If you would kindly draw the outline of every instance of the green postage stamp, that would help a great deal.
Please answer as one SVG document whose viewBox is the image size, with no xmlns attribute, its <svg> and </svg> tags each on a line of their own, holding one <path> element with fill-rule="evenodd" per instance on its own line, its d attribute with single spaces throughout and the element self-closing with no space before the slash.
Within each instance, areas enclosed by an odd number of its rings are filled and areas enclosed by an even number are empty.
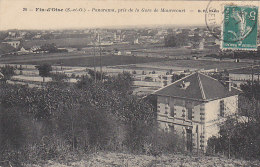
<svg viewBox="0 0 260 167">
<path fill-rule="evenodd" d="M 222 42 L 221 47 L 224 51 L 226 49 L 239 50 L 257 50 L 257 37 L 258 15 L 258 7 L 252 6 L 225 6 L 224 9 L 224 18 L 222 30 Z"/>
</svg>

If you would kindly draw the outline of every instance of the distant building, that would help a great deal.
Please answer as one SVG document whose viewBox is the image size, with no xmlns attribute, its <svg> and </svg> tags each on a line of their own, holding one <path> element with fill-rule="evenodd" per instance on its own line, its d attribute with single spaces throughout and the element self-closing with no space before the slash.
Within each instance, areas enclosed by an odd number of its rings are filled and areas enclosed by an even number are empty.
<svg viewBox="0 0 260 167">
<path fill-rule="evenodd" d="M 23 47 L 21 47 L 21 49 L 16 53 L 21 54 L 25 54 L 30 52 L 31 51 L 27 50 Z"/>
<path fill-rule="evenodd" d="M 260 66 L 255 66 L 254 68 L 250 67 L 239 68 L 237 69 L 228 70 L 229 76 L 231 80 L 235 82 L 238 86 L 238 87 L 242 84 L 247 82 L 248 80 L 251 81 L 252 81 L 252 79 L 255 81 L 260 81 Z"/>
<path fill-rule="evenodd" d="M 117 42 L 121 42 L 121 34 L 114 33 L 114 41 Z"/>
<path fill-rule="evenodd" d="M 122 52 L 121 51 L 117 51 L 116 53 L 115 51 L 115 55 L 119 55 L 118 56 L 122 55 Z"/>
<path fill-rule="evenodd" d="M 138 38 L 134 40 L 134 44 L 139 44 L 139 42 Z"/>
<path fill-rule="evenodd" d="M 20 41 L 10 41 L 6 42 L 1 42 L 4 43 L 8 44 L 17 49 L 20 45 Z"/>
<path fill-rule="evenodd" d="M 170 133 L 176 133 L 183 137 L 183 139 L 186 145 L 186 150 L 191 151 L 200 151 L 205 152 L 207 147 L 207 140 L 213 136 L 217 136 L 220 129 L 220 124 L 224 121 L 226 116 L 236 113 L 238 105 L 238 95 L 240 91 L 230 86 L 227 88 L 219 82 L 219 81 L 204 74 L 198 72 L 187 76 L 153 93 L 157 98 L 157 118 L 160 128 Z"/>
<path fill-rule="evenodd" d="M 0 79 L 3 79 L 4 77 L 4 76 L 0 71 Z"/>
</svg>

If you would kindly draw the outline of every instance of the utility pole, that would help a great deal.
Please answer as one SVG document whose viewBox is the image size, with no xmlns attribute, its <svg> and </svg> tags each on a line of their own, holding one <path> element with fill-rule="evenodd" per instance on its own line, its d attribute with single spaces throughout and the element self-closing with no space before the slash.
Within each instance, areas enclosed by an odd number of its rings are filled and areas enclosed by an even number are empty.
<svg viewBox="0 0 260 167">
<path fill-rule="evenodd" d="M 100 70 L 101 76 L 100 80 L 102 81 L 102 53 L 101 55 L 102 50 L 101 46 L 100 35 L 98 34 L 99 50 L 100 58 Z"/>
<path fill-rule="evenodd" d="M 259 84 L 259 65 L 257 65 L 257 77 L 258 75 L 257 81 L 258 86 Z"/>
<path fill-rule="evenodd" d="M 251 80 L 252 78 L 251 85 L 251 89 L 252 99 L 254 95 L 253 94 L 253 90 L 254 76 L 254 68 L 253 70 L 254 66 L 252 64 L 252 76 Z"/>
<path fill-rule="evenodd" d="M 94 81 L 96 84 L 96 63 L 95 59 L 96 55 L 95 46 L 96 45 L 94 41 L 93 47 L 94 45 Z"/>
</svg>

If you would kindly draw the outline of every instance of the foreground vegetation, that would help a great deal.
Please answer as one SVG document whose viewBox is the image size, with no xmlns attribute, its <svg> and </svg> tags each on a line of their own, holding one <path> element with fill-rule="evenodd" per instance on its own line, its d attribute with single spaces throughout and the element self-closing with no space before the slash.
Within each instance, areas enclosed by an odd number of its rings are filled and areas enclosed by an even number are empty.
<svg viewBox="0 0 260 167">
<path fill-rule="evenodd" d="M 42 161 L 59 159 L 65 159 L 72 154 L 80 155 L 91 152 L 96 152 L 101 150 L 112 151 L 122 151 L 126 150 L 135 153 L 143 153 L 157 155 L 164 151 L 168 152 L 181 151 L 181 144 L 177 144 L 178 136 L 161 133 L 156 129 L 155 113 L 152 105 L 143 99 L 131 94 L 132 78 L 129 73 L 122 73 L 115 77 L 107 77 L 102 81 L 100 75 L 96 75 L 96 81 L 95 83 L 92 74 L 82 77 L 78 84 L 72 84 L 61 81 L 57 82 L 45 83 L 41 89 L 18 85 L 10 85 L 4 82 L 1 83 L 0 92 L 1 111 L 0 116 L 0 146 L 1 162 L 7 161 L 16 166 L 22 166 L 29 163 L 32 164 Z"/>
<path fill-rule="evenodd" d="M 101 157 L 103 165 L 109 165 L 116 160 L 106 160 L 107 156 L 113 155 L 115 159 L 125 155 L 126 159 L 139 159 L 129 163 L 142 163 L 147 162 L 146 166 L 167 165 L 176 165 L 180 163 L 182 166 L 197 165 L 204 165 L 199 161 L 205 161 L 206 165 L 207 158 L 198 158 L 193 164 L 193 157 L 188 162 L 189 157 L 182 158 L 175 161 L 170 160 L 183 155 L 173 155 L 170 153 L 184 152 L 184 142 L 174 133 L 166 133 L 158 130 L 155 111 L 156 103 L 152 98 L 142 98 L 132 94 L 132 85 L 133 79 L 130 73 L 125 72 L 121 73 L 116 76 L 105 76 L 90 70 L 88 74 L 81 77 L 79 81 L 75 84 L 66 82 L 67 75 L 60 73 L 52 74 L 53 82 L 43 83 L 41 88 L 30 88 L 26 86 L 16 85 L 11 85 L 5 82 L 14 74 L 14 68 L 10 66 L 0 67 L 1 72 L 5 76 L 0 84 L 0 165 L 7 163 L 13 166 L 28 166 L 28 164 L 37 164 L 41 166 L 57 166 L 60 162 L 65 163 L 75 162 L 84 164 L 80 166 L 91 166 L 90 162 L 94 161 Z M 260 132 L 259 99 L 260 86 L 258 82 L 251 83 L 249 82 L 241 86 L 244 92 L 240 99 L 239 113 L 233 117 L 228 118 L 222 126 L 219 136 L 211 138 L 208 143 L 208 153 L 213 154 L 226 155 L 226 157 L 231 157 L 249 159 L 256 159 L 260 157 Z M 213 74 L 216 79 L 225 81 L 228 74 Z M 50 66 L 44 65 L 38 70 L 50 72 Z M 244 161 L 237 161 L 244 166 L 250 166 L 255 164 Z M 174 81 L 184 76 L 173 75 L 172 80 Z M 108 152 L 126 152 L 131 154 L 125 154 L 105 153 Z M 40 72 L 41 77 L 47 76 L 47 74 Z M 212 158 L 215 162 L 221 159 Z M 165 157 L 162 153 L 170 155 Z M 133 154 L 143 155 L 138 157 Z M 121 161 L 115 163 L 121 165 Z M 96 166 L 102 165 L 97 162 Z M 144 158 L 142 162 L 139 157 Z M 239 120 L 243 117 L 243 121 Z M 225 161 L 229 163 L 232 161 Z"/>
<path fill-rule="evenodd" d="M 228 159 L 224 157 L 218 156 L 212 157 L 214 156 L 205 156 L 201 155 L 199 156 L 195 155 L 191 156 L 192 155 L 176 154 L 167 154 L 157 157 L 149 155 L 139 154 L 120 153 L 110 152 L 101 152 L 83 156 L 80 160 L 59 161 L 51 161 L 40 163 L 37 165 L 27 165 L 27 167 L 70 167 L 74 166 L 81 167 L 104 167 L 102 166 L 111 167 L 159 167 L 165 167 L 163 166 L 172 167 L 208 167 L 212 166 L 231 167 L 256 167 L 260 166 L 260 162 L 256 160 L 254 161 L 249 161 L 234 159 Z"/>
</svg>

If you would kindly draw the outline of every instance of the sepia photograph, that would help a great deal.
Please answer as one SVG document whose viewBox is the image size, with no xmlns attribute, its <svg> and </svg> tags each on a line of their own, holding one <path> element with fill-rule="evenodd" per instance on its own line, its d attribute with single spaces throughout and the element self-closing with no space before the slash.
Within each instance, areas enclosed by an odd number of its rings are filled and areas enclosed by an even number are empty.
<svg viewBox="0 0 260 167">
<path fill-rule="evenodd" d="M 0 167 L 260 167 L 260 52 L 259 11 L 260 1 L 246 0 L 242 1 L 212 0 L 96 0 L 0 0 Z"/>
</svg>

